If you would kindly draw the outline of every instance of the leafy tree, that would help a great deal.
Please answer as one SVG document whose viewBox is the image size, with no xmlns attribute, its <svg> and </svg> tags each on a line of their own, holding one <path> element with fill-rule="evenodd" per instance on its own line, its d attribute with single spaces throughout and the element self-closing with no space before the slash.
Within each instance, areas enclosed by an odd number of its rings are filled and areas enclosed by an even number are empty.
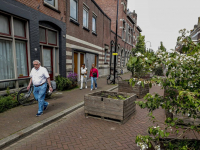
<svg viewBox="0 0 200 150">
<path fill-rule="evenodd" d="M 140 34 L 138 38 L 138 41 L 135 48 L 133 48 L 132 52 L 133 50 L 133 55 L 138 52 L 143 53 L 144 53 L 146 48 L 145 45 L 145 36 L 143 36 Z"/>
<path fill-rule="evenodd" d="M 166 48 L 164 46 L 162 41 L 159 43 L 161 44 L 159 48 L 161 50 L 166 51 Z"/>
</svg>

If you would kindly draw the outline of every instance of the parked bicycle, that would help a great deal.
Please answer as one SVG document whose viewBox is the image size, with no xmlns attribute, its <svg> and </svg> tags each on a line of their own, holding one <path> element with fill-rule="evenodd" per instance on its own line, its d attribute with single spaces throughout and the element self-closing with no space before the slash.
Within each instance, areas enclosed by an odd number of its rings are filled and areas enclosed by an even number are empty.
<svg viewBox="0 0 200 150">
<path fill-rule="evenodd" d="M 113 72 L 112 70 L 111 75 L 108 75 L 107 80 L 107 84 L 114 84 L 114 76 L 112 72 Z M 120 74 L 118 72 L 116 69 L 115 74 L 115 84 L 118 84 L 119 81 L 122 81 L 122 77 L 118 75 Z"/>
</svg>

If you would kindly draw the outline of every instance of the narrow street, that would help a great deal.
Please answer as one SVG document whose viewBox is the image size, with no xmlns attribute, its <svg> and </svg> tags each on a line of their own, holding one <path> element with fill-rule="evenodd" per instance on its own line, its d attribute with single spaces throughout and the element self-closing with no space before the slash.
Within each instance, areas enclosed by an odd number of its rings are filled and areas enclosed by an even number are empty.
<svg viewBox="0 0 200 150">
<path fill-rule="evenodd" d="M 83 107 L 64 117 L 58 121 L 38 131 L 33 134 L 10 146 L 4 150 L 40 150 L 40 149 L 45 150 L 60 150 L 64 149 L 77 150 L 109 150 L 113 149 L 114 150 L 118 149 L 129 150 L 135 150 L 139 149 L 135 143 L 135 138 L 137 134 L 145 135 L 147 132 L 147 128 L 153 123 L 147 118 L 148 111 L 140 109 L 137 105 L 136 109 L 136 113 L 132 116 L 130 120 L 123 125 L 117 124 L 119 123 L 110 122 L 93 118 L 85 118 L 84 113 L 84 109 Z M 165 120 L 164 110 L 158 109 L 160 110 L 156 110 L 154 115 L 160 120 Z M 158 92 L 159 94 L 163 94 L 163 90 L 160 90 L 160 87 L 155 86 L 150 89 L 150 93 Z"/>
</svg>

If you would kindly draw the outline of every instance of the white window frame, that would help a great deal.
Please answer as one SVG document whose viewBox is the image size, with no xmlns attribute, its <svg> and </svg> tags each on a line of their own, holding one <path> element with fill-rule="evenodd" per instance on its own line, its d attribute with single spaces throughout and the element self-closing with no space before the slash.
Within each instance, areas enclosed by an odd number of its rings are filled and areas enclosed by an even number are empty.
<svg viewBox="0 0 200 150">
<path fill-rule="evenodd" d="M 58 10 L 58 0 L 55 0 L 55 6 L 52 5 L 44 0 L 44 3 L 49 6 L 53 8 Z"/>
<path fill-rule="evenodd" d="M 87 21 L 86 19 L 87 25 L 85 27 L 83 23 L 83 27 L 84 27 L 88 29 L 89 27 L 89 9 L 88 8 L 84 3 L 83 8 L 83 12 L 85 10 L 87 13 Z"/>
<path fill-rule="evenodd" d="M 3 12 L 0 11 L 1 14 L 5 15 L 10 17 L 9 21 L 10 29 L 10 35 L 4 35 L 0 34 L 0 39 L 2 40 L 11 41 L 11 46 L 13 54 L 14 72 L 14 78 L 12 79 L 4 79 L 0 81 L 4 81 L 14 80 L 15 84 L 15 89 L 18 89 L 19 87 L 19 81 L 24 81 L 28 79 L 30 79 L 26 76 L 24 76 L 23 80 L 19 80 L 19 78 L 22 78 L 18 76 L 17 64 L 16 51 L 15 42 L 19 40 L 22 41 L 26 42 L 26 46 L 27 58 L 27 74 L 29 75 L 31 69 L 30 60 L 30 50 L 29 33 L 29 26 L 28 21 L 24 19 L 17 16 L 16 16 Z M 25 37 L 19 37 L 14 35 L 14 18 L 18 19 L 25 22 Z M 0 91 L 0 93 L 4 93 L 6 91 Z M 1 82 L 3 83 L 5 82 Z"/>
<path fill-rule="evenodd" d="M 77 14 L 76 16 L 77 18 L 73 18 L 71 15 L 71 2 L 70 5 L 70 18 L 76 21 L 77 23 L 78 21 L 78 4 L 78 0 L 72 0 L 76 2 L 76 10 L 77 8 L 76 12 L 77 10 L 76 14 Z"/>
<path fill-rule="evenodd" d="M 92 31 L 93 33 L 97 33 L 97 16 L 93 11 L 92 20 Z M 95 18 L 95 32 L 93 29 L 93 18 Z"/>
</svg>

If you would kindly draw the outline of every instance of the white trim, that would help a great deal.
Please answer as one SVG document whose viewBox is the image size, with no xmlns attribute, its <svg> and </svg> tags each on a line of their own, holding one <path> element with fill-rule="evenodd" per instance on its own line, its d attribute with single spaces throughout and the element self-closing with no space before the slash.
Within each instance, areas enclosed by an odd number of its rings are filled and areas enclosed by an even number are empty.
<svg viewBox="0 0 200 150">
<path fill-rule="evenodd" d="M 67 58 L 66 63 L 72 63 L 72 59 L 68 59 Z"/>
<path fill-rule="evenodd" d="M 89 9 L 89 6 L 85 3 L 83 1 L 83 5 L 88 9 Z"/>
<path fill-rule="evenodd" d="M 96 13 L 92 11 L 93 15 L 96 17 L 97 17 Z"/>
<path fill-rule="evenodd" d="M 83 47 L 75 45 L 68 43 L 66 43 L 66 47 L 71 48 L 79 49 L 84 50 L 89 52 L 98 53 L 96 54 L 101 54 L 103 53 L 92 49 L 90 49 Z"/>
<path fill-rule="evenodd" d="M 68 56 L 72 56 L 72 52 L 66 51 L 66 55 Z"/>
<path fill-rule="evenodd" d="M 72 65 L 66 65 L 66 69 L 70 69 L 71 68 L 72 69 L 73 68 Z"/>
<path fill-rule="evenodd" d="M 100 50 L 104 50 L 104 48 L 93 44 L 85 41 L 72 36 L 66 34 L 66 39 L 74 41 L 88 46 L 93 47 Z"/>
</svg>

